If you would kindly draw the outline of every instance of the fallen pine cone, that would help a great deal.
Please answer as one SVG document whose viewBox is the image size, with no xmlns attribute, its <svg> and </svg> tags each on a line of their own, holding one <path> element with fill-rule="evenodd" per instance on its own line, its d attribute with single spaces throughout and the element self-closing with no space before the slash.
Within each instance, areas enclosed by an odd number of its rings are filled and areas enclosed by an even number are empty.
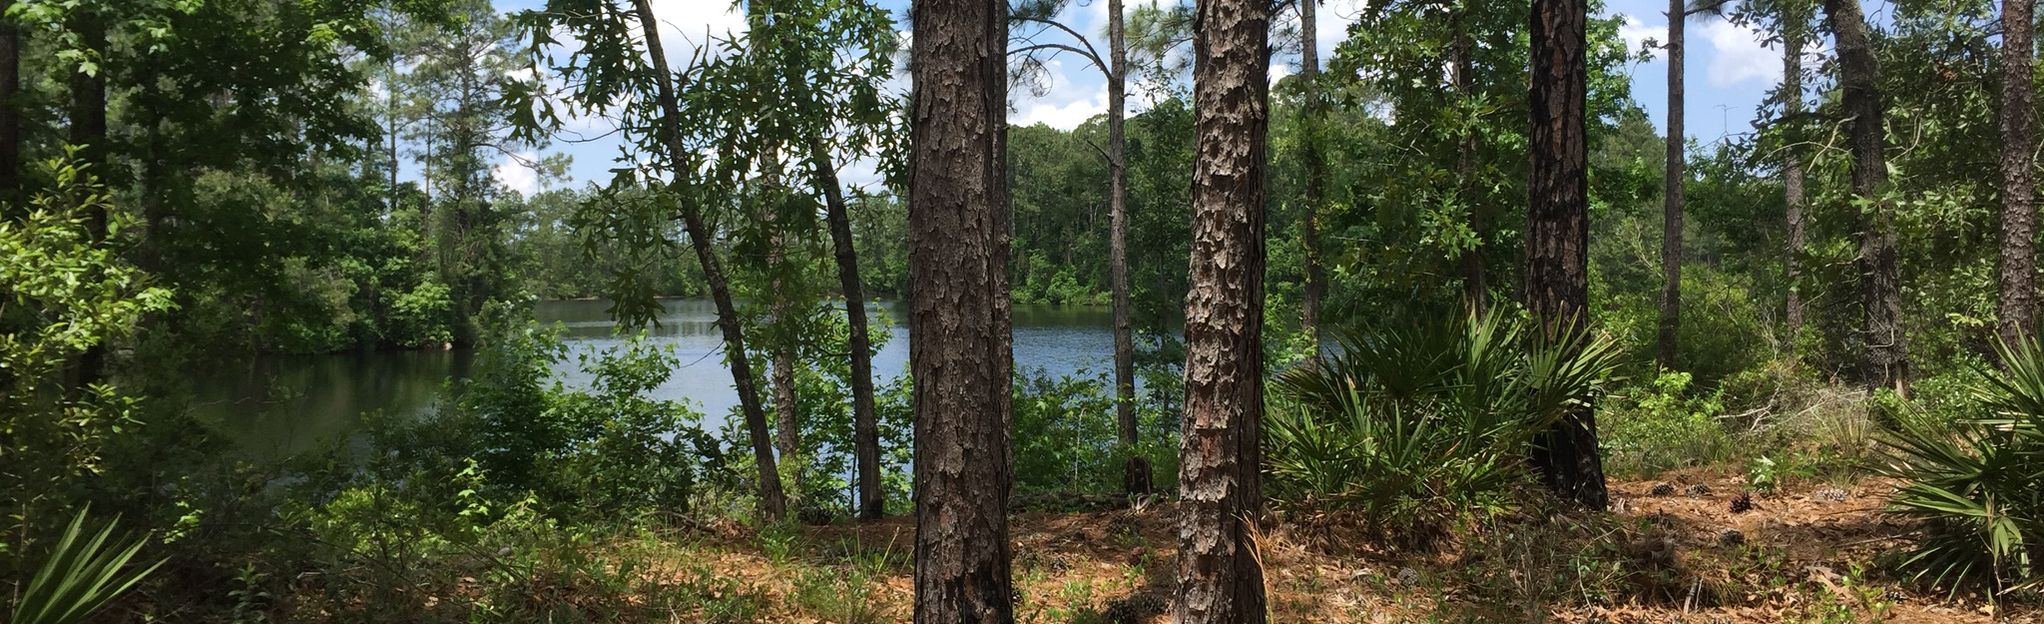
<svg viewBox="0 0 2044 624">
<path fill-rule="evenodd" d="M 1750 510 L 1754 507 L 1751 495 L 1750 493 L 1743 492 L 1731 499 L 1728 510 L 1732 513 L 1743 513 Z"/>
</svg>

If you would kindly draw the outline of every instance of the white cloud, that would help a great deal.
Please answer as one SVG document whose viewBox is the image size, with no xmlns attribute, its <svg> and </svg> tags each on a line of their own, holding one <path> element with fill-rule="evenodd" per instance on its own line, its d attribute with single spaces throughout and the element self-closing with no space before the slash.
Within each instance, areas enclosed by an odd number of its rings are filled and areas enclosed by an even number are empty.
<svg viewBox="0 0 2044 624">
<path fill-rule="evenodd" d="M 1700 30 L 1715 52 L 1707 66 L 1707 81 L 1713 87 L 1729 87 L 1745 81 L 1757 79 L 1766 84 L 1773 84 L 1781 79 L 1783 70 L 1780 52 L 1763 45 L 1764 35 L 1752 29 L 1720 19 L 1714 19 L 1703 24 Z"/>
<path fill-rule="evenodd" d="M 531 195 L 539 191 L 541 187 L 538 172 L 524 163 L 536 162 L 537 154 L 530 152 L 521 152 L 506 155 L 492 168 L 492 176 L 498 183 L 523 195 Z"/>
<path fill-rule="evenodd" d="M 1268 80 L 1273 86 L 1283 78 L 1292 75 L 1294 72 L 1292 65 L 1285 63 L 1272 63 L 1268 69 Z"/>
<path fill-rule="evenodd" d="M 1666 24 L 1648 24 L 1631 14 L 1620 14 L 1621 22 L 1619 28 L 1619 35 L 1626 43 L 1626 51 L 1635 53 L 1639 51 L 1646 40 L 1651 39 L 1657 42 L 1665 43 L 1668 37 Z M 1657 51 L 1656 58 L 1662 58 Z"/>
<path fill-rule="evenodd" d="M 679 55 L 691 53 L 699 46 L 710 43 L 711 39 L 723 39 L 746 33 L 747 26 L 744 16 L 735 3 L 725 0 L 651 0 L 651 7 L 657 20 L 661 25 L 662 42 L 672 60 Z"/>
<path fill-rule="evenodd" d="M 1068 66 L 1063 59 L 1051 59 L 1044 62 L 1044 69 L 1048 82 L 1044 96 L 1034 97 L 1026 90 L 1014 90 L 1018 114 L 1011 116 L 1011 123 L 1025 126 L 1041 123 L 1063 130 L 1069 130 L 1097 115 L 1105 113 L 1107 109 L 1107 92 L 1104 82 L 1095 76 L 1087 76 L 1089 84 L 1095 85 L 1091 90 L 1076 85 L 1070 73 L 1075 72 L 1097 72 L 1090 64 L 1079 60 Z"/>
</svg>

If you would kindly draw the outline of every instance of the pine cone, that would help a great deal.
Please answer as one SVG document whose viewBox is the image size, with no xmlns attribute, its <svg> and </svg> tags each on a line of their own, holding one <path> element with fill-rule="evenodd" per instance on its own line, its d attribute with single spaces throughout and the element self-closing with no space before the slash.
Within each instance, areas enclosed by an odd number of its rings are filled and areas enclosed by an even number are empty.
<svg viewBox="0 0 2044 624">
<path fill-rule="evenodd" d="M 1729 511 L 1734 514 L 1747 512 L 1754 508 L 1753 501 L 1750 493 L 1743 492 L 1731 499 L 1729 507 Z"/>
</svg>

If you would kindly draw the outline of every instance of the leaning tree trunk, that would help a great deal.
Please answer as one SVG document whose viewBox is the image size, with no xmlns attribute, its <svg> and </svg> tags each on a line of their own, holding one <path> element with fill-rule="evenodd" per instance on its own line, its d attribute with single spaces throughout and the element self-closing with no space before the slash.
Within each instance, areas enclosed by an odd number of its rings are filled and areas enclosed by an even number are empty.
<svg viewBox="0 0 2044 624">
<path fill-rule="evenodd" d="M 1264 243 L 1268 114 L 1269 4 L 1264 0 L 1210 0 L 1198 3 L 1194 37 L 1196 158 L 1193 178 L 1190 282 L 1185 321 L 1186 365 L 1180 476 L 1181 519 L 1174 617 L 1180 624 L 1261 624 L 1266 618 L 1263 576 L 1250 529 L 1261 509 L 1259 428 L 1263 412 L 1263 353 L 1262 344 L 1265 254 Z"/>
<path fill-rule="evenodd" d="M 1321 247 L 1320 232 L 1326 185 L 1326 161 L 1322 136 L 1325 107 L 1319 83 L 1319 52 L 1317 48 L 1317 0 L 1299 0 L 1301 47 L 1301 81 L 1304 88 L 1304 134 L 1301 146 L 1301 159 L 1304 172 L 1302 189 L 1303 219 L 1303 243 L 1305 258 L 1305 276 L 1302 324 L 1304 332 L 1313 342 L 1313 353 L 1319 356 L 1322 331 L 1322 309 L 1328 290 L 1324 251 Z"/>
<path fill-rule="evenodd" d="M 766 418 L 750 364 L 739 319 L 722 265 L 715 252 L 713 237 L 698 208 L 686 201 L 677 201 L 677 207 L 717 309 L 719 324 L 758 472 L 761 512 L 771 520 L 786 517 L 786 500 L 777 469 Z M 689 151 L 682 141 L 679 104 L 657 28 L 657 22 L 648 0 L 633 0 L 640 28 L 656 75 L 657 99 L 661 114 L 657 129 L 678 176 L 687 174 L 679 169 Z"/>
<path fill-rule="evenodd" d="M 2034 259 L 2035 215 L 2033 173 L 2035 144 L 2033 133 L 2033 88 L 2032 0 L 2003 0 L 2002 97 L 2000 116 L 2001 151 L 2000 170 L 2003 181 L 2001 246 L 1999 268 L 1998 334 L 2003 342 L 2012 345 L 2034 334 L 2035 313 Z"/>
<path fill-rule="evenodd" d="M 857 480 L 858 516 L 863 519 L 880 519 L 885 513 L 885 497 L 881 477 L 879 437 L 873 384 L 872 353 L 862 280 L 860 276 L 849 214 L 830 151 L 823 141 L 811 141 L 812 178 L 825 197 L 826 217 L 832 240 L 842 294 L 845 299 L 854 419 L 853 441 Z"/>
<path fill-rule="evenodd" d="M 910 339 L 914 410 L 914 474 L 916 506 L 915 621 L 932 624 L 1014 622 L 1006 509 L 1012 478 L 1010 442 L 1012 359 L 1007 270 L 1009 223 L 1006 172 L 1007 3 L 982 0 L 918 0 L 913 4 L 911 197 L 909 207 L 910 268 L 914 283 Z"/>
<path fill-rule="evenodd" d="M 1526 238 L 1525 297 L 1547 340 L 1557 339 L 1569 332 L 1588 331 L 1587 223 L 1586 78 L 1586 0 L 1534 0 L 1531 21 L 1530 162 L 1529 207 Z M 1584 405 L 1571 410 L 1539 437 L 1533 459 L 1548 486 L 1562 498 L 1589 509 L 1604 510 L 1607 498 L 1593 410 Z"/>
<path fill-rule="evenodd" d="M 1824 0 L 1824 5 L 1835 36 L 1843 105 L 1851 119 L 1849 139 L 1853 159 L 1851 174 L 1853 193 L 1869 206 L 1861 211 L 1859 264 L 1865 320 L 1866 361 L 1865 374 L 1870 385 L 1891 388 L 1906 397 L 1909 389 L 1910 362 L 1902 321 L 1899 259 L 1892 207 L 1885 197 L 1888 180 L 1885 158 L 1884 100 L 1878 85 L 1878 65 L 1866 33 L 1867 28 L 1858 0 Z"/>
<path fill-rule="evenodd" d="M 1669 0 L 1668 29 L 1667 119 L 1662 254 L 1664 283 L 1661 295 L 1656 358 L 1661 369 L 1673 370 L 1676 365 L 1681 302 L 1684 185 L 1686 179 L 1684 85 L 1686 2 L 1682 0 Z"/>
<path fill-rule="evenodd" d="M 1784 81 L 1781 88 L 1784 100 L 1783 117 L 1790 130 L 1788 144 L 1784 146 L 1782 168 L 1787 234 L 1785 261 L 1785 275 L 1788 285 L 1785 306 L 1785 320 L 1789 348 L 1793 349 L 1798 335 L 1805 324 L 1805 305 L 1800 291 L 1801 262 L 1806 244 L 1806 228 L 1804 212 L 1806 207 L 1804 162 L 1801 153 L 1803 118 L 1802 56 L 1808 21 L 1800 7 L 1790 3 L 1782 15 L 1783 29 Z"/>
<path fill-rule="evenodd" d="M 1126 37 L 1122 0 L 1108 0 L 1110 52 L 1109 89 L 1110 216 L 1110 268 L 1113 305 L 1114 365 L 1116 392 L 1116 413 L 1121 447 L 1126 455 L 1124 463 L 1124 492 L 1130 495 L 1149 494 L 1153 489 L 1151 468 L 1146 458 L 1138 453 L 1139 435 L 1135 406 L 1131 296 L 1126 255 L 1127 221 L 1127 178 L 1125 116 L 1126 88 Z"/>
</svg>

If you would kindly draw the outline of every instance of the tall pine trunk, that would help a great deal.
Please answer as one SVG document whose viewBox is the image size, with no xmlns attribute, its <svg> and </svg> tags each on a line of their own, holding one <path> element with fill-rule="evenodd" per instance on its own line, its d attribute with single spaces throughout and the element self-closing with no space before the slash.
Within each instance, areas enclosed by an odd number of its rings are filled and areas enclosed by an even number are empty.
<svg viewBox="0 0 2044 624">
<path fill-rule="evenodd" d="M 1548 339 L 1557 339 L 1569 332 L 1588 331 L 1587 217 L 1586 82 L 1585 48 L 1587 8 L 1585 0 L 1534 0 L 1531 21 L 1530 154 L 1529 209 L 1526 238 L 1525 295 L 1528 306 Z M 1603 510 L 1608 502 L 1593 410 L 1582 405 L 1570 411 L 1538 438 L 1533 459 L 1549 488 L 1563 498 L 1587 509 Z"/>
<path fill-rule="evenodd" d="M 801 424 L 798 410 L 796 337 L 788 329 L 792 312 L 787 291 L 790 286 L 783 277 L 786 273 L 786 233 L 776 216 L 767 219 L 774 231 L 770 233 L 768 267 L 771 274 L 769 313 L 778 335 L 771 342 L 770 384 L 774 400 L 775 419 L 774 428 L 775 445 L 779 454 L 776 467 L 786 471 L 788 479 L 784 484 L 791 509 L 799 515 L 801 509 L 803 462 L 801 458 Z"/>
<path fill-rule="evenodd" d="M 1788 285 L 1785 306 L 1785 320 L 1789 347 L 1793 349 L 1795 342 L 1805 323 L 1805 305 L 1800 291 L 1801 262 L 1806 244 L 1805 200 L 1805 174 L 1801 143 L 1804 135 L 1799 130 L 1805 127 L 1802 78 L 1803 70 L 1802 61 L 1803 47 L 1808 30 L 1808 20 L 1799 3 L 1785 3 L 1782 18 L 1783 29 L 1784 81 L 1782 85 L 1783 117 L 1791 130 L 1788 143 L 1783 150 L 1783 180 L 1787 234 L 1785 261 L 1785 275 Z"/>
<path fill-rule="evenodd" d="M 846 310 L 854 424 L 853 436 L 855 468 L 857 479 L 857 515 L 863 519 L 879 519 L 885 514 L 885 498 L 881 476 L 879 438 L 873 382 L 871 341 L 865 307 L 865 296 L 860 275 L 849 214 L 831 153 L 823 141 L 814 139 L 811 144 L 812 179 L 825 198 L 826 216 Z"/>
<path fill-rule="evenodd" d="M 739 319 L 721 262 L 715 253 L 713 237 L 697 206 L 685 201 L 677 201 L 677 207 L 717 309 L 718 321 L 753 453 L 758 474 L 761 512 L 770 519 L 781 519 L 786 515 L 786 499 L 779 477 L 766 418 L 750 364 Z M 672 163 L 682 163 L 689 149 L 682 143 L 679 102 L 673 82 L 676 78 L 670 70 L 659 38 L 656 19 L 648 0 L 632 0 L 656 79 L 656 96 L 661 115 L 657 128 Z M 674 175 L 688 175 L 678 170 Z"/>
<path fill-rule="evenodd" d="M 910 271 L 915 284 L 911 304 L 910 360 L 914 386 L 914 472 L 916 507 L 915 621 L 934 624 L 1014 622 L 1006 510 L 1012 482 L 1010 439 L 1012 362 L 1010 304 L 1008 299 L 1009 205 L 1006 171 L 1007 3 L 982 0 L 918 0 L 913 4 L 911 197 L 909 207 Z"/>
<path fill-rule="evenodd" d="M 2003 342 L 2010 344 L 2034 335 L 2036 309 L 2034 277 L 2035 210 L 2033 172 L 2035 143 L 2033 133 L 2033 83 L 2032 0 L 2003 0 L 2002 98 L 1999 116 L 2001 141 L 2000 172 L 2003 180 L 1999 274 L 1998 332 Z"/>
<path fill-rule="evenodd" d="M 1116 411 L 1120 446 L 1126 455 L 1124 463 L 1124 492 L 1130 495 L 1149 494 L 1153 489 L 1151 468 L 1146 458 L 1136 452 L 1140 441 L 1135 407 L 1132 322 L 1132 306 L 1126 254 L 1127 223 L 1126 92 L 1127 61 L 1123 0 L 1108 0 L 1110 49 L 1109 92 L 1110 217 L 1110 264 L 1113 316 Z"/>
<path fill-rule="evenodd" d="M 1319 83 L 1319 52 L 1317 46 L 1317 0 L 1299 0 L 1301 47 L 1300 79 L 1304 88 L 1304 134 L 1301 146 L 1301 160 L 1304 170 L 1302 193 L 1303 215 L 1303 244 L 1306 263 L 1302 320 L 1303 332 L 1314 341 L 1313 352 L 1319 355 L 1322 332 L 1322 310 L 1328 290 L 1324 251 L 1321 246 L 1320 231 L 1325 201 L 1326 175 L 1326 160 L 1322 137 L 1325 107 Z"/>
<path fill-rule="evenodd" d="M 1250 530 L 1261 509 L 1259 429 L 1264 407 L 1262 330 L 1263 324 L 1268 105 L 1269 3 L 1264 0 L 1209 0 L 1198 3 L 1194 41 L 1195 170 L 1193 175 L 1190 280 L 1185 319 L 1186 365 L 1180 476 L 1181 519 L 1174 615 L 1180 624 L 1261 624 L 1266 617 L 1263 575 Z"/>
<path fill-rule="evenodd" d="M 1884 101 L 1878 85 L 1878 66 L 1866 32 L 1867 27 L 1858 0 L 1824 0 L 1824 6 L 1835 37 L 1843 105 L 1850 119 L 1849 146 L 1852 156 L 1851 179 L 1854 194 L 1867 205 L 1860 212 L 1860 248 L 1857 263 L 1861 276 L 1862 304 L 1864 308 L 1865 378 L 1870 385 L 1890 388 L 1907 397 L 1910 367 L 1906 337 L 1903 331 L 1899 260 L 1891 206 L 1884 196 L 1888 181 L 1885 157 Z"/>
<path fill-rule="evenodd" d="M 1674 369 L 1676 365 L 1681 304 L 1684 184 L 1686 178 L 1684 84 L 1686 0 L 1669 0 L 1668 27 L 1668 43 L 1666 143 L 1662 253 L 1664 283 L 1661 295 L 1657 347 L 1657 364 L 1664 369 Z"/>
</svg>

